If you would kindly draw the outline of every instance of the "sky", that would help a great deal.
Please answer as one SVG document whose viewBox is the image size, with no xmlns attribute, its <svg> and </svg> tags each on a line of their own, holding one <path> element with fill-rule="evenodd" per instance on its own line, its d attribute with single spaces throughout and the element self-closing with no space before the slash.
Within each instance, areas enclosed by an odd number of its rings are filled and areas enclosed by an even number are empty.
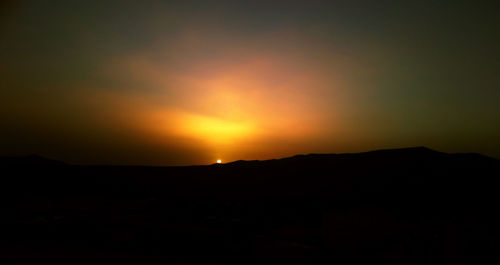
<svg viewBox="0 0 500 265">
<path fill-rule="evenodd" d="M 280 158 L 297 154 L 358 152 L 379 149 L 422 146 L 446 152 L 475 152 L 500 158 L 500 19 L 495 8 L 484 1 L 125 1 L 1 1 L 0 9 L 0 155 L 36 154 L 77 164 L 171 165 L 212 164 L 218 159 L 225 161 Z"/>
</svg>

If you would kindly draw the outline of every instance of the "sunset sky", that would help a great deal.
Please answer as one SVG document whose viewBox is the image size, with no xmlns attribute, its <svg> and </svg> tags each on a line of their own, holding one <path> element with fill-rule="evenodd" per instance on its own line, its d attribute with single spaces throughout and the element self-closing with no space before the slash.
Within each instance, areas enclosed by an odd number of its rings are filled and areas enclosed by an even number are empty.
<svg viewBox="0 0 500 265">
<path fill-rule="evenodd" d="M 444 152 L 476 152 L 500 158 L 500 18 L 497 8 L 474 1 L 310 1 L 2 1 L 0 7 L 0 155 L 37 154 L 71 163 L 88 164 L 186 165 L 215 163 L 219 158 L 224 162 L 242 159 L 271 159 L 306 153 L 335 153 L 369 151 L 373 149 L 424 146 Z"/>
</svg>

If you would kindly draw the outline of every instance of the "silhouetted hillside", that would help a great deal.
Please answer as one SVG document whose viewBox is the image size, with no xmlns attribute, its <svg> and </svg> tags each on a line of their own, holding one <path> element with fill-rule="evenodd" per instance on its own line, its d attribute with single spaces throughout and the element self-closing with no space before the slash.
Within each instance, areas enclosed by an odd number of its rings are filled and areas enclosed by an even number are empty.
<svg viewBox="0 0 500 265">
<path fill-rule="evenodd" d="M 0 159 L 2 203 L 2 233 L 0 257 L 14 264 L 31 264 L 37 261 L 50 259 L 52 264 L 104 264 L 111 263 L 144 264 L 172 263 L 187 264 L 353 264 L 379 262 L 389 264 L 492 264 L 497 255 L 498 239 L 498 222 L 497 207 L 500 164 L 498 160 L 476 154 L 446 154 L 422 147 L 349 154 L 314 154 L 264 161 L 236 161 L 232 163 L 185 167 L 95 166 L 70 165 L 36 156 Z"/>
<path fill-rule="evenodd" d="M 26 167 L 30 167 L 37 166 L 35 167 L 45 166 L 43 167 L 58 166 L 65 165 L 65 163 L 60 161 L 55 160 L 42 157 L 38 155 L 30 155 L 26 156 L 0 156 L 0 166 L 9 167 L 19 166 Z"/>
</svg>

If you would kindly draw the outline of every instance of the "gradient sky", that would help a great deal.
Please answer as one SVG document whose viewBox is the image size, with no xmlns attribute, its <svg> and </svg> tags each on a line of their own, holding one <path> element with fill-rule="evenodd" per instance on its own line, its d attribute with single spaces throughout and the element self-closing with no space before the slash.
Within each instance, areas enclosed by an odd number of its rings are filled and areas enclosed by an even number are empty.
<svg viewBox="0 0 500 265">
<path fill-rule="evenodd" d="M 500 21 L 497 8 L 474 1 L 255 1 L 2 1 L 0 7 L 0 155 L 37 154 L 74 163 L 168 165 L 209 164 L 221 158 L 224 162 L 241 159 L 264 159 L 284 157 L 300 153 L 334 153 L 367 151 L 372 149 L 423 146 L 447 152 L 477 152 L 500 158 Z"/>
</svg>

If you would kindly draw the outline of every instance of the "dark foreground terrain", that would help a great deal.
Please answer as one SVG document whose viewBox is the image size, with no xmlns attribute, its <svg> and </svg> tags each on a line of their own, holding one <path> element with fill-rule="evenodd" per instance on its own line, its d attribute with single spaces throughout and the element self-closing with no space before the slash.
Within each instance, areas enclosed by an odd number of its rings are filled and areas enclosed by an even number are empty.
<svg viewBox="0 0 500 265">
<path fill-rule="evenodd" d="M 0 264 L 373 264 L 499 264 L 499 223 L 498 209 L 500 161 L 475 154 L 446 154 L 423 148 L 409 148 L 354 154 L 297 156 L 285 159 L 265 161 L 240 161 L 222 165 L 177 167 L 74 166 L 33 156 L 0 159 L 1 224 L 0 233 Z"/>
</svg>

